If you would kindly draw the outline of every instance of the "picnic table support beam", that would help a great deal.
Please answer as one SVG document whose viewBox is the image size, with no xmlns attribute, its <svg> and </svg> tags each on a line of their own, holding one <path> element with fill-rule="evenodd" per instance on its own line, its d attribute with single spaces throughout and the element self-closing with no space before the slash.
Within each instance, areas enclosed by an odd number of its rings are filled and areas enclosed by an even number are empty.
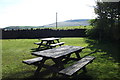
<svg viewBox="0 0 120 80">
<path fill-rule="evenodd" d="M 49 42 L 48 40 L 46 44 L 47 48 L 51 48 L 51 49 L 53 48 L 49 45 L 54 44 L 55 44 L 55 42 L 50 40 Z"/>
<path fill-rule="evenodd" d="M 78 60 L 81 59 L 80 55 L 78 54 L 82 51 L 79 51 L 75 52 L 75 53 Z"/>
<path fill-rule="evenodd" d="M 50 45 L 50 41 L 46 41 L 48 42 L 45 44 L 47 47 L 48 48 L 50 47 L 46 45 Z"/>
<path fill-rule="evenodd" d="M 36 75 L 36 78 L 42 68 L 44 64 L 47 59 L 45 58 L 44 57 L 40 64 L 38 64 L 38 66 L 34 74 L 35 77 Z"/>
<path fill-rule="evenodd" d="M 53 42 L 54 45 L 56 43 L 53 41 L 51 41 L 49 42 L 49 46 L 51 49 L 54 48 L 50 46 Z"/>
<path fill-rule="evenodd" d="M 69 54 L 65 56 L 65 58 L 64 62 L 67 63 L 70 59 L 71 54 Z"/>
<path fill-rule="evenodd" d="M 87 72 L 86 66 L 85 66 L 82 68 L 84 72 Z"/>
<path fill-rule="evenodd" d="M 62 68 L 63 70 L 64 66 L 63 64 L 64 64 L 62 61 L 63 58 L 58 58 L 60 59 L 52 59 L 55 63 L 58 68 L 61 69 Z"/>
<path fill-rule="evenodd" d="M 43 43 L 43 40 L 38 47 L 37 49 L 41 49 L 40 48 Z"/>
<path fill-rule="evenodd" d="M 57 39 L 57 42 L 60 43 L 59 39 Z"/>
</svg>

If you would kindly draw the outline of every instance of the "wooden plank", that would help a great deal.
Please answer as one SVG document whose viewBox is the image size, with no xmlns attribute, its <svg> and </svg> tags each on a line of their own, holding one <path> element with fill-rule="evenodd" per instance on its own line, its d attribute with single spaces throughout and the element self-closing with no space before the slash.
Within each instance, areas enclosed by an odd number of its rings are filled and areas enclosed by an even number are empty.
<svg viewBox="0 0 120 80">
<path fill-rule="evenodd" d="M 60 71 L 59 73 L 64 74 L 70 76 L 75 73 L 82 68 L 88 64 L 93 60 L 96 58 L 91 56 L 87 56 L 83 58 L 71 66 L 68 67 Z"/>
<path fill-rule="evenodd" d="M 42 51 L 35 52 L 31 53 L 33 55 L 45 57 L 50 58 L 56 58 L 64 56 L 74 52 L 77 51 L 84 49 L 84 47 L 76 46 L 60 46 L 62 47 L 52 48 L 54 49 L 49 49 Z"/>
<path fill-rule="evenodd" d="M 33 44 L 41 45 L 41 42 L 36 42 Z M 43 42 L 43 44 L 47 43 L 48 42 Z"/>
<path fill-rule="evenodd" d="M 36 58 L 25 60 L 24 60 L 21 62 L 28 64 L 29 65 L 33 64 L 37 62 L 40 62 L 43 58 L 42 57 L 38 57 Z"/>
<path fill-rule="evenodd" d="M 62 45 L 66 42 L 59 42 L 61 43 L 52 44 L 49 46 L 54 47 L 60 45 Z"/>
<path fill-rule="evenodd" d="M 40 40 L 46 41 L 57 40 L 61 38 L 44 38 Z"/>
</svg>

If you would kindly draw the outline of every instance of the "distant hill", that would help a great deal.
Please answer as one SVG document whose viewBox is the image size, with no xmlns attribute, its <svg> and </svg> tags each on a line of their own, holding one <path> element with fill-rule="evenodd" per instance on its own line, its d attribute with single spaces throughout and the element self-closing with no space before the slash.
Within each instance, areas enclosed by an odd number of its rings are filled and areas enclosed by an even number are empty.
<svg viewBox="0 0 120 80">
<path fill-rule="evenodd" d="M 68 20 L 60 22 L 57 22 L 57 26 L 60 27 L 73 26 L 86 26 L 90 25 L 89 20 L 91 19 L 74 19 L 72 20 Z M 38 28 L 43 28 L 56 27 L 56 23 L 54 23 L 50 24 L 41 26 L 11 26 L 3 28 L 4 29 L 25 29 Z"/>
<path fill-rule="evenodd" d="M 76 22 L 87 21 L 91 19 L 75 19 L 73 20 L 68 20 L 64 22 Z"/>
<path fill-rule="evenodd" d="M 4 29 L 25 29 L 38 28 L 42 28 L 44 26 L 11 26 L 3 28 Z"/>
<path fill-rule="evenodd" d="M 73 20 L 69 20 L 61 22 L 57 22 L 57 26 L 60 27 L 73 26 L 86 26 L 90 25 L 89 20 L 91 19 L 75 19 Z M 43 26 L 45 27 L 55 27 L 56 25 L 56 23 L 51 24 L 45 25 Z"/>
</svg>

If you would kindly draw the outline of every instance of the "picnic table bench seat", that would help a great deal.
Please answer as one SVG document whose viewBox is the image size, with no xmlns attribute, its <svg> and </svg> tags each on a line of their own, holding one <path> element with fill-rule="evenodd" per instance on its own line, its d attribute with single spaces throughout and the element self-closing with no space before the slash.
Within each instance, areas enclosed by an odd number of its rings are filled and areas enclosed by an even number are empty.
<svg viewBox="0 0 120 80">
<path fill-rule="evenodd" d="M 31 65 L 39 62 L 44 58 L 40 57 L 36 57 L 38 58 L 27 59 L 29 60 L 23 60 L 22 62 L 26 64 Z"/>
<path fill-rule="evenodd" d="M 61 42 L 53 44 L 49 45 L 52 47 L 54 47 L 60 45 L 60 46 L 64 44 L 66 42 Z"/>
<path fill-rule="evenodd" d="M 75 73 L 79 70 L 83 68 L 86 68 L 84 67 L 91 62 L 96 58 L 91 56 L 87 56 L 78 61 L 74 64 L 73 65 L 66 68 L 58 72 L 61 74 L 63 74 L 69 76 L 73 75 Z M 85 69 L 83 69 L 83 70 L 84 70 Z"/>
<path fill-rule="evenodd" d="M 33 44 L 41 45 L 41 42 L 36 42 Z M 47 43 L 48 42 L 43 42 L 43 44 Z"/>
<path fill-rule="evenodd" d="M 35 42 L 34 44 L 47 46 L 54 47 L 63 45 L 65 42 L 53 43 L 49 45 L 49 44 L 46 45 L 47 42 L 43 42 L 41 45 L 41 42 Z"/>
</svg>

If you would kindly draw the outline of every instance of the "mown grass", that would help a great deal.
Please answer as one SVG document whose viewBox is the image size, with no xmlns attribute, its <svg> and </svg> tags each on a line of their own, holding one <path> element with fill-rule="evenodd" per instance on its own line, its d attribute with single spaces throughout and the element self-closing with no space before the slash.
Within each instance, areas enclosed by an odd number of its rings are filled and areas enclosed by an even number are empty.
<svg viewBox="0 0 120 80">
<path fill-rule="evenodd" d="M 92 64 L 87 65 L 87 73 L 83 73 L 81 69 L 76 75 L 66 78 L 71 78 L 71 79 L 76 78 L 74 79 L 90 80 L 94 80 L 98 79 L 102 80 L 104 79 L 115 80 L 119 80 L 120 78 L 120 62 L 119 55 L 120 57 L 119 51 L 120 47 L 119 45 L 114 43 L 100 42 L 92 40 L 85 38 L 61 38 L 60 42 L 61 41 L 64 41 L 65 43 L 65 45 L 69 45 L 86 47 L 86 49 L 85 49 L 80 53 L 81 57 L 88 56 L 88 55 L 93 56 L 97 57 L 96 58 L 93 62 Z M 2 40 L 2 79 L 4 80 L 9 78 L 10 79 L 25 79 L 34 78 L 34 72 L 36 69 L 36 67 L 32 65 L 30 66 L 22 63 L 22 60 L 29 59 L 34 57 L 36 56 L 31 55 L 31 53 L 36 47 L 37 49 L 37 45 L 33 44 L 34 42 L 38 42 L 38 39 L 8 39 L 6 40 Z M 64 76 L 58 74 L 54 76 L 52 74 L 50 71 L 43 68 L 41 72 L 39 73 L 42 74 L 38 77 L 43 78 L 65 78 Z M 50 60 L 49 60 L 45 62 L 45 63 L 50 65 L 54 63 Z M 70 61 L 70 64 L 64 65 L 67 66 L 73 63 L 74 62 Z M 71 55 L 74 57 L 75 57 L 75 55 Z"/>
<path fill-rule="evenodd" d="M 90 29 L 94 27 L 92 26 L 67 26 L 65 27 L 59 27 L 55 28 L 57 27 L 53 27 L 43 28 L 45 27 L 39 29 L 58 29 L 62 30 L 75 29 Z M 34 29 L 36 29 L 35 27 Z"/>
</svg>

